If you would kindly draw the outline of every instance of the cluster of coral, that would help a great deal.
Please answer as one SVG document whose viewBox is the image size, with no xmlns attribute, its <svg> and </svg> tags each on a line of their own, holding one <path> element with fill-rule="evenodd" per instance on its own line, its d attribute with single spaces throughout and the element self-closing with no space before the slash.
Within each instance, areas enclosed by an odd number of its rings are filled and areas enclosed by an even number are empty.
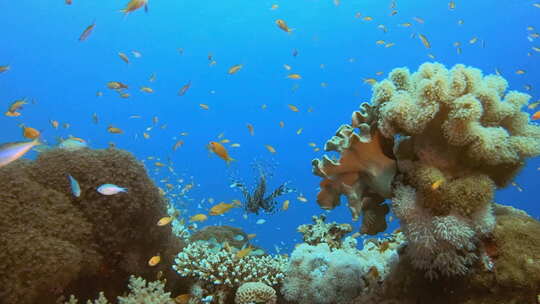
<svg viewBox="0 0 540 304">
<path fill-rule="evenodd" d="M 340 152 L 339 161 L 327 158 L 313 160 L 313 173 L 323 178 L 317 202 L 324 208 L 331 209 L 338 205 L 340 196 L 346 195 L 354 218 L 363 213 L 362 233 L 374 234 L 386 228 L 385 215 L 388 211 L 384 199 L 392 199 L 394 213 L 399 218 L 408 243 L 406 251 L 413 265 L 431 278 L 465 274 L 474 262 L 481 258 L 488 270 L 493 267 L 490 257 L 480 250 L 482 241 L 489 238 L 496 224 L 492 209 L 494 190 L 507 186 L 524 164 L 525 159 L 540 154 L 540 126 L 530 123 L 529 114 L 521 111 L 531 96 L 514 91 L 506 92 L 508 84 L 502 77 L 495 75 L 484 76 L 479 69 L 457 65 L 449 70 L 439 63 L 424 63 L 415 74 L 404 68 L 394 69 L 386 79 L 374 85 L 371 103 L 362 104 L 359 111 L 353 112 L 351 125 L 342 125 L 325 146 L 325 150 Z"/>
<path fill-rule="evenodd" d="M 180 276 L 192 278 L 196 281 L 190 292 L 193 296 L 192 303 L 203 303 L 203 299 L 213 299 L 217 303 L 225 303 L 226 299 L 231 297 L 236 289 L 240 287 L 243 283 L 256 282 L 272 287 L 279 285 L 282 281 L 288 266 L 288 258 L 284 256 L 258 255 L 249 255 L 242 256 L 241 251 L 246 249 L 239 249 L 224 243 L 200 240 L 189 244 L 175 257 L 173 268 Z"/>
<path fill-rule="evenodd" d="M 307 226 L 303 225 L 299 227 L 305 238 L 315 233 L 323 235 L 333 235 L 328 244 L 323 238 L 318 242 L 303 243 L 297 246 L 291 255 L 289 268 L 286 274 L 281 291 L 287 300 L 302 304 L 321 304 L 346 303 L 358 296 L 369 292 L 380 284 L 398 261 L 398 250 L 404 241 L 401 233 L 395 234 L 388 238 L 374 241 L 365 240 L 363 250 L 357 250 L 357 240 L 349 236 L 343 240 L 343 233 L 333 233 L 342 225 L 334 223 L 324 223 L 324 217 L 315 217 L 316 224 Z"/>
<path fill-rule="evenodd" d="M 62 295 L 76 294 L 81 298 L 94 298 L 100 289 L 113 298 L 121 294 L 130 275 L 135 274 L 152 280 L 160 270 L 170 287 L 180 279 L 170 268 L 174 254 L 180 250 L 182 244 L 171 232 L 170 227 L 157 227 L 156 222 L 166 214 L 166 203 L 140 163 L 129 153 L 115 149 L 96 150 L 82 149 L 71 151 L 64 149 L 53 149 L 40 154 L 35 161 L 19 160 L 0 169 L 0 257 L 0 302 L 24 304 L 31 303 L 53 303 Z M 95 188 L 106 183 L 112 183 L 128 188 L 128 192 L 112 196 L 103 196 Z M 77 179 L 81 188 L 81 194 L 78 198 L 72 194 L 68 174 Z M 154 267 L 148 267 L 148 259 L 158 253 L 162 255 L 162 263 Z"/>
</svg>

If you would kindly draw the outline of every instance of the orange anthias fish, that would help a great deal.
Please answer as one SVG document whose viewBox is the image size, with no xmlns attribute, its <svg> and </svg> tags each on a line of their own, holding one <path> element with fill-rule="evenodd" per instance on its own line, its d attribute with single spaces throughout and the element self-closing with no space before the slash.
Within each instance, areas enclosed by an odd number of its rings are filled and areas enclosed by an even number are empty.
<svg viewBox="0 0 540 304">
<path fill-rule="evenodd" d="M 41 132 L 36 129 L 31 127 L 27 127 L 23 125 L 22 124 L 23 136 L 26 138 L 30 139 L 34 139 L 39 138 L 40 134 L 40 133 Z"/>
<path fill-rule="evenodd" d="M 83 41 L 87 39 L 92 32 L 95 27 L 95 21 L 85 29 L 82 33 L 79 38 L 79 41 Z"/>
<path fill-rule="evenodd" d="M 178 93 L 179 96 L 182 96 L 187 92 L 191 85 L 191 81 L 189 81 L 189 82 L 182 86 Z"/>
<path fill-rule="evenodd" d="M 148 264 L 149 266 L 153 267 L 157 265 L 157 263 L 158 265 L 161 259 L 160 255 L 156 255 L 149 259 Z"/>
<path fill-rule="evenodd" d="M 536 120 L 540 119 L 540 111 L 535 112 L 532 116 L 532 120 Z"/>
<path fill-rule="evenodd" d="M 126 14 L 130 13 L 144 6 L 145 6 L 145 11 L 147 11 L 148 10 L 147 5 L 148 0 L 131 0 L 126 6 L 125 8 L 120 11 Z"/>
<path fill-rule="evenodd" d="M 228 74 L 232 74 L 231 75 L 236 73 L 244 66 L 241 64 L 237 64 L 239 65 L 235 65 L 230 68 L 229 67 Z"/>
<path fill-rule="evenodd" d="M 227 151 L 225 147 L 220 143 L 219 142 L 211 141 L 208 145 L 208 149 L 217 155 L 221 158 L 226 161 L 227 164 L 235 160 L 229 156 Z"/>
<path fill-rule="evenodd" d="M 286 22 L 282 19 L 277 19 L 275 22 L 278 27 L 284 31 L 290 33 L 294 30 L 292 29 L 291 29 L 287 26 Z"/>
</svg>

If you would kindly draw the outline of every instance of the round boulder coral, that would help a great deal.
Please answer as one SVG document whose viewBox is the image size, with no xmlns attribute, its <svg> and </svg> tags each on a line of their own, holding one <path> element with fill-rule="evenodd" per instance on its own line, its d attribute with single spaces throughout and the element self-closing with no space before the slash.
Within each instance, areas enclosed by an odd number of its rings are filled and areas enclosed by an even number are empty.
<svg viewBox="0 0 540 304">
<path fill-rule="evenodd" d="M 276 291 L 271 287 L 263 283 L 259 282 L 248 282 L 241 285 L 238 289 L 235 296 L 235 303 L 238 304 L 260 303 L 269 304 L 276 304 Z"/>
</svg>

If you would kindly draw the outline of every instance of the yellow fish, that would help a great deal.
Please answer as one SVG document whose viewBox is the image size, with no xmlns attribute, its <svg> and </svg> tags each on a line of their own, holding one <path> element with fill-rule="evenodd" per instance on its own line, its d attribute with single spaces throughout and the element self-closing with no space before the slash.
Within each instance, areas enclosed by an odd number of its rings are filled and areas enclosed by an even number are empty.
<svg viewBox="0 0 540 304">
<path fill-rule="evenodd" d="M 278 4 L 274 4 L 271 6 L 271 10 L 275 10 L 279 8 L 279 5 Z"/>
<path fill-rule="evenodd" d="M 121 52 L 119 52 L 118 55 L 125 63 L 129 64 L 129 59 L 126 54 L 125 54 Z"/>
<path fill-rule="evenodd" d="M 227 151 L 225 147 L 220 143 L 218 142 L 212 141 L 208 144 L 207 148 L 214 153 L 224 160 L 225 160 L 227 164 L 235 160 L 229 156 Z"/>
<path fill-rule="evenodd" d="M 248 240 L 250 240 L 256 237 L 256 234 L 254 233 L 250 234 L 247 235 Z"/>
<path fill-rule="evenodd" d="M 278 27 L 284 31 L 290 33 L 294 30 L 292 29 L 291 29 L 287 26 L 286 22 L 282 19 L 277 19 L 275 22 Z"/>
<path fill-rule="evenodd" d="M 516 71 L 516 74 L 521 75 L 525 74 L 527 72 L 524 70 L 520 69 Z"/>
<path fill-rule="evenodd" d="M 450 1 L 448 4 L 448 6 L 450 10 L 454 10 L 456 6 L 455 2 L 454 1 Z"/>
<path fill-rule="evenodd" d="M 201 104 L 203 103 L 199 104 L 200 107 L 205 110 L 209 110 L 209 106 L 206 104 Z"/>
<path fill-rule="evenodd" d="M 308 201 L 307 198 L 302 195 L 301 195 L 297 197 L 298 200 L 302 202 L 306 202 Z"/>
<path fill-rule="evenodd" d="M 236 259 L 241 259 L 246 256 L 249 255 L 254 248 L 250 246 L 245 248 L 244 248 L 238 251 L 235 256 Z"/>
<path fill-rule="evenodd" d="M 301 75 L 296 73 L 292 74 L 289 74 L 287 77 L 287 78 L 292 79 L 302 79 Z"/>
<path fill-rule="evenodd" d="M 112 126 L 114 125 L 109 125 L 107 129 L 108 132 L 114 134 L 122 134 L 123 132 L 124 131 L 119 128 Z"/>
<path fill-rule="evenodd" d="M 419 37 L 424 46 L 429 49 L 431 46 L 429 41 L 426 36 L 425 36 L 422 34 L 418 34 Z"/>
<path fill-rule="evenodd" d="M 209 215 L 214 216 L 221 215 L 227 212 L 232 208 L 233 208 L 237 206 L 236 203 L 229 203 L 221 202 L 217 204 L 210 208 Z"/>
<path fill-rule="evenodd" d="M 266 149 L 270 152 L 272 153 L 276 153 L 276 152 L 275 148 L 270 145 L 265 145 Z"/>
<path fill-rule="evenodd" d="M 6 72 L 10 70 L 10 66 L 8 65 L 2 65 L 4 66 L 0 66 L 0 73 Z"/>
<path fill-rule="evenodd" d="M 8 108 L 8 112 L 17 112 L 17 110 L 22 109 L 23 105 L 28 104 L 27 100 L 25 99 L 21 99 L 23 100 L 17 100 L 10 104 L 10 105 Z"/>
<path fill-rule="evenodd" d="M 157 223 L 157 226 L 163 226 L 167 225 L 172 222 L 173 218 L 172 216 L 162 217 Z"/>
<path fill-rule="evenodd" d="M 139 89 L 143 92 L 149 93 L 153 93 L 154 92 L 152 88 L 144 86 Z"/>
<path fill-rule="evenodd" d="M 296 105 L 288 104 L 289 109 L 294 112 L 299 112 L 299 111 L 298 107 L 294 106 Z"/>
<path fill-rule="evenodd" d="M 173 151 L 175 151 L 184 144 L 184 141 L 182 140 L 178 140 L 173 147 Z"/>
<path fill-rule="evenodd" d="M 290 201 L 288 200 L 286 200 L 283 202 L 282 209 L 284 211 L 288 210 Z"/>
<path fill-rule="evenodd" d="M 280 121 L 279 124 L 280 128 L 283 128 L 285 125 L 286 124 L 282 121 Z"/>
<path fill-rule="evenodd" d="M 191 217 L 190 218 L 190 222 L 202 222 L 207 220 L 208 218 L 205 214 L 199 213 L 201 214 L 197 214 Z"/>
<path fill-rule="evenodd" d="M 235 65 L 229 68 L 228 73 L 229 74 L 231 75 L 237 73 L 243 66 L 242 64 L 238 64 L 236 65 Z"/>
<path fill-rule="evenodd" d="M 148 265 L 152 267 L 153 267 L 160 263 L 161 257 L 158 255 L 151 257 L 148 262 Z"/>
<path fill-rule="evenodd" d="M 51 120 L 50 122 L 53 128 L 58 129 L 59 125 L 59 122 L 55 120 Z"/>
<path fill-rule="evenodd" d="M 142 7 L 143 6 L 145 6 L 145 11 L 147 11 L 147 1 L 149 0 L 131 0 L 126 6 L 125 8 L 120 11 L 126 14 L 130 13 Z"/>
<path fill-rule="evenodd" d="M 123 89 L 127 89 L 128 87 L 127 85 L 117 81 L 111 81 L 107 83 L 107 87 L 111 89 L 119 90 Z"/>
</svg>

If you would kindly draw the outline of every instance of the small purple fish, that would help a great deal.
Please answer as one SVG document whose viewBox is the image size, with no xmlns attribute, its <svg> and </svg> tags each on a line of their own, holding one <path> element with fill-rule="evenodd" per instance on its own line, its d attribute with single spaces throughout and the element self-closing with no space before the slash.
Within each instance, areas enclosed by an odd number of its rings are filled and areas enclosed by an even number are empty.
<svg viewBox="0 0 540 304">
<path fill-rule="evenodd" d="M 0 145 L 0 167 L 4 166 L 16 160 L 21 157 L 25 154 L 32 148 L 41 143 L 36 139 L 32 141 L 26 141 L 7 143 Z"/>
<path fill-rule="evenodd" d="M 97 188 L 97 191 L 103 195 L 113 195 L 117 194 L 121 192 L 127 192 L 127 188 L 123 188 L 113 184 L 103 184 Z"/>
</svg>

